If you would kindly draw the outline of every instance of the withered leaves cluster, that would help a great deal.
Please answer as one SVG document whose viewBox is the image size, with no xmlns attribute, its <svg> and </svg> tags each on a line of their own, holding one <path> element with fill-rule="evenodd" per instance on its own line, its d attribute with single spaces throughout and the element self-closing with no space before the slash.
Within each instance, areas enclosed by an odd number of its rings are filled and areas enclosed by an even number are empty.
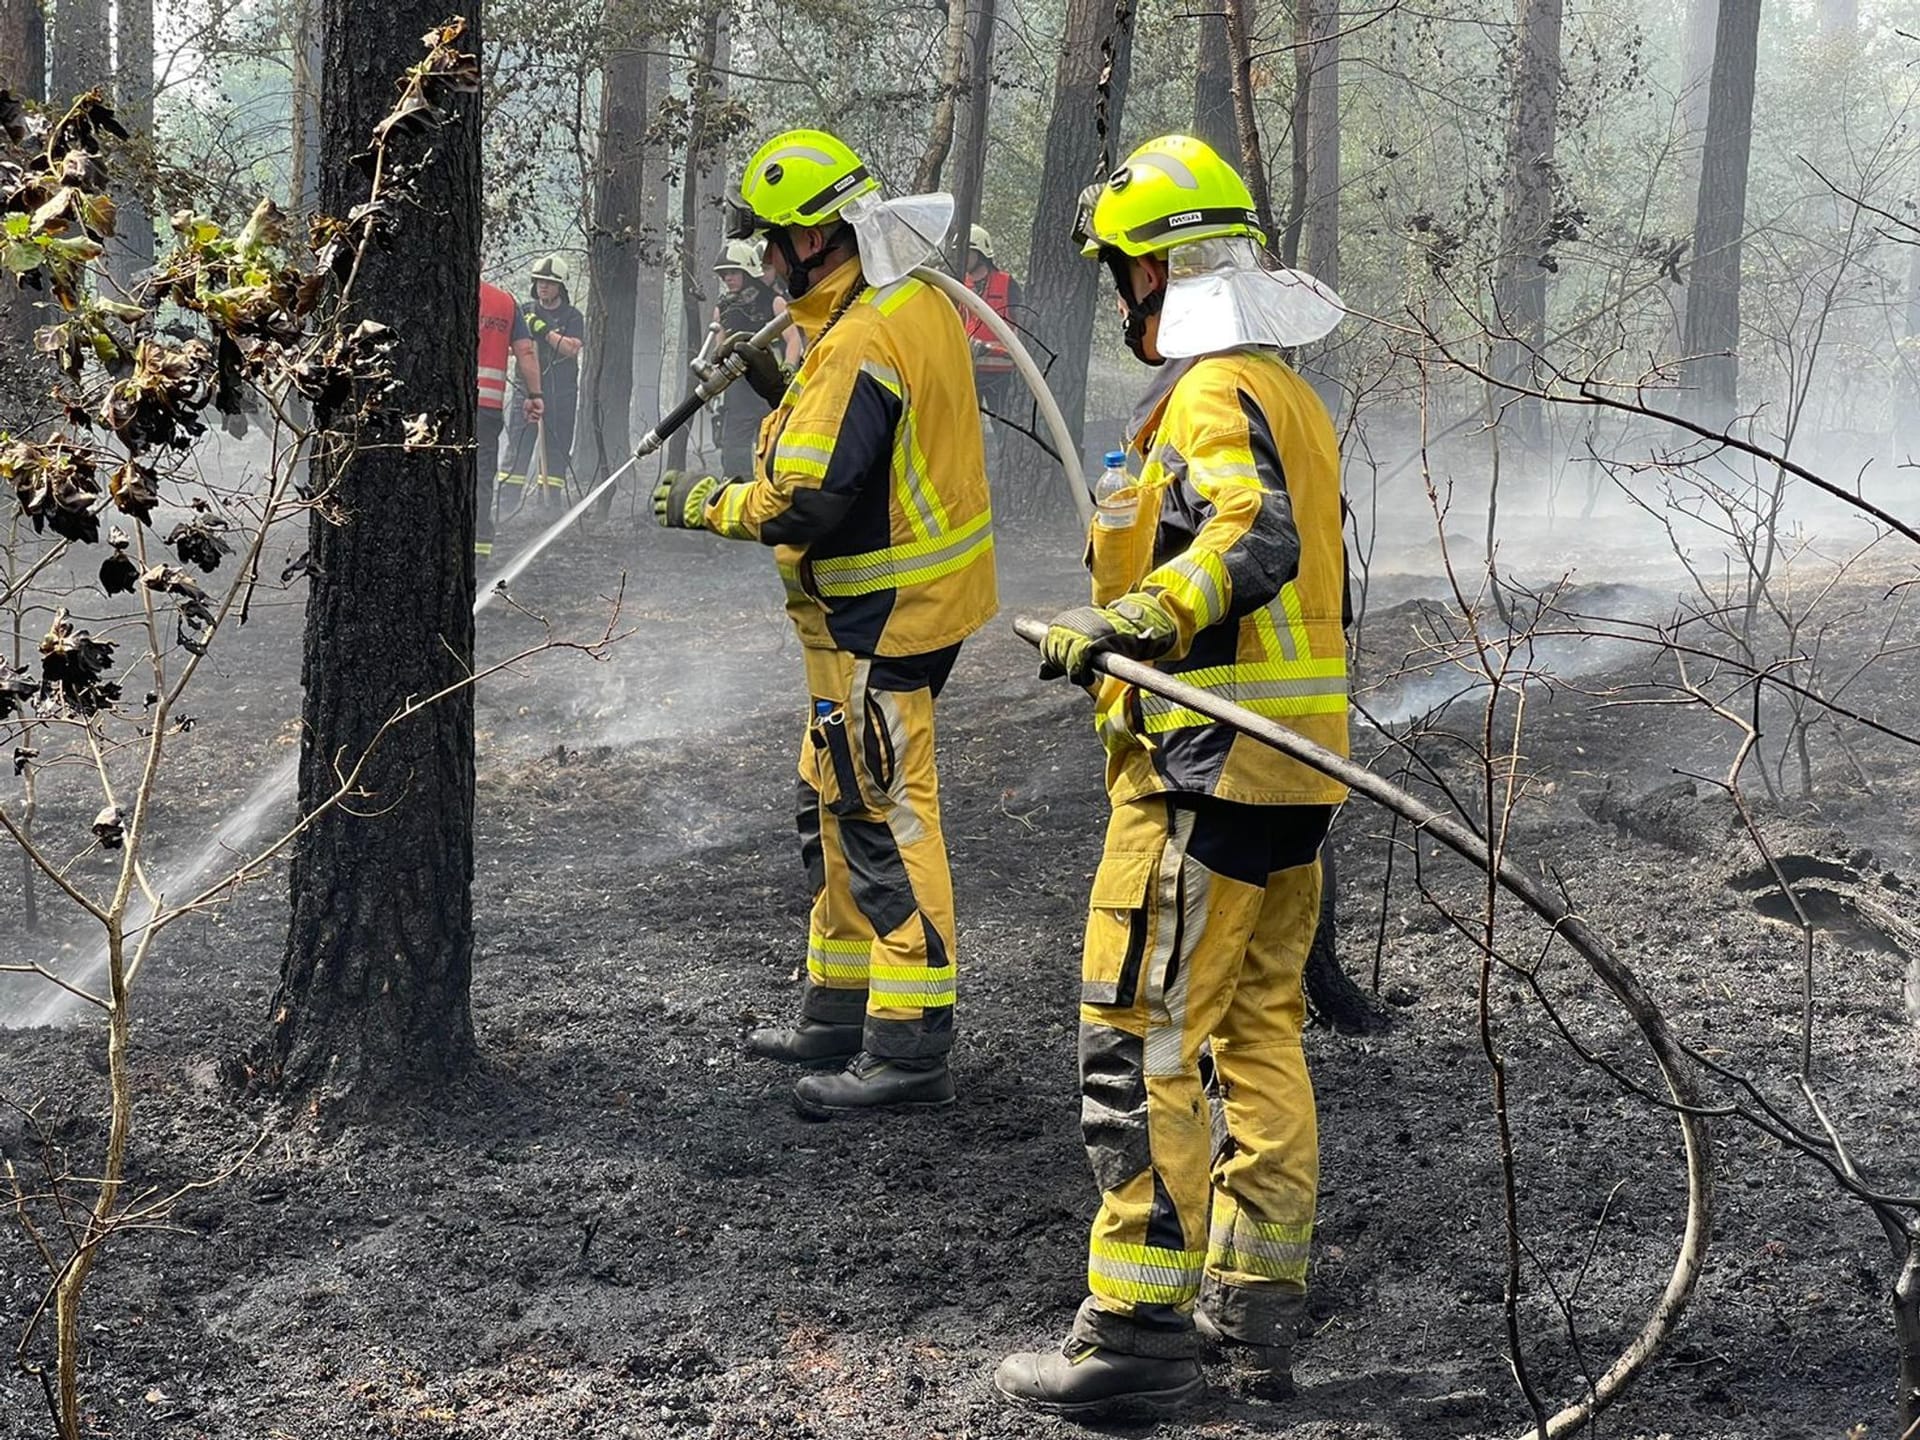
<svg viewBox="0 0 1920 1440">
<path fill-rule="evenodd" d="M 113 661 L 115 642 L 95 638 L 85 629 L 76 629 L 64 609 L 57 611 L 55 619 L 39 648 L 42 659 L 41 702 L 58 704 L 87 717 L 113 706 L 120 699 L 121 685 L 106 678 Z"/>
</svg>

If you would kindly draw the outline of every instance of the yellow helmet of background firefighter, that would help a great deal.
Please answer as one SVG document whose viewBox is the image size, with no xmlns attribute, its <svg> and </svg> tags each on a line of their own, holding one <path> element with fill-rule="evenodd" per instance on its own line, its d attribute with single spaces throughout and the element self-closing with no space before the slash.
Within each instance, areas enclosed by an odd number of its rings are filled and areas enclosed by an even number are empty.
<svg viewBox="0 0 1920 1440">
<path fill-rule="evenodd" d="M 992 263 L 996 259 L 993 240 L 989 232 L 982 225 L 975 223 L 970 226 L 969 239 L 969 248 L 980 253 L 983 258 Z"/>
<path fill-rule="evenodd" d="M 1083 195 L 1076 236 L 1081 242 L 1083 255 L 1092 257 L 1109 248 L 1130 256 L 1147 255 L 1204 239 L 1244 236 L 1266 243 L 1248 188 L 1235 169 L 1203 141 L 1180 134 L 1153 139 L 1134 150 L 1103 184 L 1092 187 Z"/>
<path fill-rule="evenodd" d="M 820 130 L 791 130 L 767 140 L 751 158 L 730 198 L 726 235 L 731 239 L 746 239 L 771 227 L 818 226 L 837 214 L 850 200 L 878 189 L 880 185 L 854 151 L 835 136 Z"/>
</svg>

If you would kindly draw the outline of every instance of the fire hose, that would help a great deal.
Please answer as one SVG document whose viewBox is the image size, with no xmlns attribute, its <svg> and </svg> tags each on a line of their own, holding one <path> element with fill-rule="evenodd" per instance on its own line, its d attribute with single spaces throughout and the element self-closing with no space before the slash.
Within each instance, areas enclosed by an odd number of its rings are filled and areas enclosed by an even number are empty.
<svg viewBox="0 0 1920 1440">
<path fill-rule="evenodd" d="M 745 361 L 736 353 L 706 368 L 686 398 L 664 415 L 642 436 L 631 457 L 611 472 L 509 564 L 479 587 L 473 612 L 477 616 L 603 495 L 642 460 L 657 452 L 671 436 L 745 373 Z M 1008 351 L 1050 431 L 1070 494 L 1083 523 L 1092 517 L 1092 499 L 1078 468 L 1077 446 L 1039 368 L 1010 325 L 969 288 L 942 272 L 923 266 L 910 273 L 936 288 L 959 306 L 978 316 Z M 781 311 L 744 343 L 768 351 L 792 323 L 790 312 Z"/>
<path fill-rule="evenodd" d="M 1685 1153 L 1688 1194 L 1686 1222 L 1677 1258 L 1663 1293 L 1637 1335 L 1580 1401 L 1570 1404 L 1549 1418 L 1545 1433 L 1554 1440 L 1580 1428 L 1620 1395 L 1668 1338 L 1694 1293 L 1710 1240 L 1714 1205 L 1709 1131 L 1690 1058 L 1670 1034 L 1664 1016 L 1633 971 L 1579 913 L 1502 856 L 1496 860 L 1485 840 L 1459 819 L 1433 807 L 1362 766 L 1276 722 L 1140 662 L 1104 654 L 1094 661 L 1096 670 L 1228 726 L 1336 780 L 1406 820 L 1418 834 L 1428 835 L 1493 877 L 1569 943 L 1620 1002 L 1645 1039 L 1673 1101 Z M 1024 616 L 1012 622 L 1018 635 L 1038 648 L 1047 634 L 1047 624 Z"/>
</svg>

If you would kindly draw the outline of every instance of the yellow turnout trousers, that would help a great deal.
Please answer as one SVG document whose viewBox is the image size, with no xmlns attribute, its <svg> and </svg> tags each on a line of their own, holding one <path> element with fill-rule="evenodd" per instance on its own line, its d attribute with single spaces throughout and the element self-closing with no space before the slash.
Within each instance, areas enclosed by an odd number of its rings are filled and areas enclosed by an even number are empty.
<svg viewBox="0 0 1920 1440">
<path fill-rule="evenodd" d="M 813 891 L 803 1015 L 828 1023 L 864 1024 L 864 1048 L 873 1055 L 900 1060 L 944 1056 L 951 1047 L 955 980 L 955 919 L 949 864 L 940 824 L 933 705 L 958 653 L 958 644 L 920 657 L 875 658 L 832 649 L 804 649 L 812 707 L 799 761 L 798 822 L 802 852 Z"/>
<path fill-rule="evenodd" d="M 1332 816 L 1331 806 L 1251 806 L 1199 796 L 1160 794 L 1116 805 L 1092 893 L 1084 950 L 1080 1037 L 1083 1133 L 1103 1201 L 1089 1240 L 1089 1297 L 1075 1323 L 1075 1338 L 1112 1350 L 1143 1355 L 1192 1354 L 1192 1310 L 1197 1299 L 1224 1332 L 1248 1343 L 1290 1345 L 1304 1302 L 1319 1170 L 1314 1099 L 1300 1037 L 1305 1015 L 1302 974 L 1318 918 L 1321 881 L 1317 852 Z M 1229 1137 L 1216 1155 L 1198 1062 L 1210 1041 Z"/>
</svg>

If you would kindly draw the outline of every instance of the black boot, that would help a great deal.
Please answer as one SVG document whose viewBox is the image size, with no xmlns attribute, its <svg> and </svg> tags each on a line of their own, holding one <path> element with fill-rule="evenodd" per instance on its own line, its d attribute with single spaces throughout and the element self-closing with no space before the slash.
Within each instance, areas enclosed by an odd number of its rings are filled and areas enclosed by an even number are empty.
<svg viewBox="0 0 1920 1440">
<path fill-rule="evenodd" d="M 791 1027 L 769 1026 L 754 1029 L 745 1036 L 746 1050 L 755 1056 L 798 1065 L 838 1064 L 859 1053 L 863 1042 L 863 1026 L 859 1024 L 835 1024 L 803 1017 Z"/>
<path fill-rule="evenodd" d="M 1193 1321 L 1210 1359 L 1223 1361 L 1231 1366 L 1235 1388 L 1254 1398 L 1277 1401 L 1294 1398 L 1296 1390 L 1292 1375 L 1292 1353 L 1290 1345 L 1250 1343 L 1225 1333 L 1204 1309 L 1196 1308 Z"/>
<path fill-rule="evenodd" d="M 1156 1413 L 1175 1409 L 1198 1395 L 1205 1386 L 1199 1363 L 1191 1358 L 1144 1357 L 1118 1352 L 1070 1339 L 1060 1351 L 1022 1352 L 1007 1356 L 995 1371 L 995 1388 L 1009 1401 L 1048 1411 L 1073 1415 Z"/>
<path fill-rule="evenodd" d="M 956 1091 L 944 1058 L 929 1062 L 926 1068 L 909 1068 L 908 1063 L 892 1061 L 861 1052 L 838 1073 L 806 1075 L 795 1083 L 794 1107 L 805 1118 L 820 1120 L 842 1113 L 889 1108 L 935 1108 L 953 1105 Z"/>
</svg>

